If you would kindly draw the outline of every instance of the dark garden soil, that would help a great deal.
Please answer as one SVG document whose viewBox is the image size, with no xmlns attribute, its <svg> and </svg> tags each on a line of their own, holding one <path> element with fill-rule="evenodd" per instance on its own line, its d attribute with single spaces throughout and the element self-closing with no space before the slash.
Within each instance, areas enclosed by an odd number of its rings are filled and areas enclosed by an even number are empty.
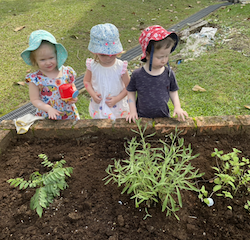
<svg viewBox="0 0 250 240">
<path fill-rule="evenodd" d="M 250 198 L 244 188 L 239 190 L 232 200 L 212 195 L 216 203 L 210 208 L 199 200 L 195 192 L 182 192 L 183 206 L 177 213 L 180 219 L 179 221 L 173 216 L 167 218 L 159 205 L 149 208 L 148 212 L 153 217 L 148 217 L 144 220 L 146 213 L 144 207 L 135 208 L 134 203 L 127 194 L 120 195 L 122 188 L 118 188 L 116 184 L 104 185 L 103 178 L 107 175 L 105 171 L 108 165 L 113 163 L 112 158 L 123 159 L 127 157 L 124 151 L 124 139 L 111 139 L 104 135 L 93 137 L 89 136 L 81 139 L 70 139 L 66 141 L 58 139 L 41 140 L 37 139 L 29 140 L 18 140 L 12 141 L 9 147 L 0 157 L 0 239 L 12 239 L 21 240 L 55 239 L 122 240 L 160 240 L 164 239 L 171 240 L 178 239 L 182 240 L 201 239 L 220 240 L 249 239 L 250 223 L 250 215 L 244 208 L 245 201 Z M 66 161 L 66 165 L 74 168 L 72 177 L 67 179 L 69 187 L 61 193 L 60 197 L 56 198 L 51 206 L 44 211 L 42 218 L 29 208 L 29 202 L 36 189 L 19 190 L 9 185 L 6 181 L 10 178 L 22 177 L 28 179 L 29 175 L 35 171 L 45 172 L 37 155 L 42 153 L 46 153 L 51 161 L 58 161 L 63 156 Z M 210 156 L 215 147 L 227 153 L 232 152 L 232 148 L 238 148 L 246 158 L 250 158 L 250 135 L 244 135 L 231 137 L 225 135 L 215 136 L 185 136 L 185 144 L 192 143 L 193 154 L 200 153 L 200 156 L 192 160 L 192 165 L 200 169 L 200 172 L 205 172 L 203 179 L 208 180 L 214 177 L 214 173 L 211 167 L 216 165 L 216 160 Z M 213 184 L 208 182 L 204 183 L 208 189 L 212 190 Z M 232 211 L 227 207 L 232 206 Z"/>
</svg>

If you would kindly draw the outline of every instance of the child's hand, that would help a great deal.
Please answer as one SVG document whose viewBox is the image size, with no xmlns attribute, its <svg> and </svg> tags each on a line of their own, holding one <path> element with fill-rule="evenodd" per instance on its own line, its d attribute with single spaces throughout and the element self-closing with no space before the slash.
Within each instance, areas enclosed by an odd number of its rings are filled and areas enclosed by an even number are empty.
<svg viewBox="0 0 250 240">
<path fill-rule="evenodd" d="M 95 92 L 93 96 L 92 97 L 95 103 L 99 104 L 101 101 L 102 100 L 101 95 L 100 93 Z"/>
<path fill-rule="evenodd" d="M 177 117 L 178 121 L 185 121 L 185 117 L 188 117 L 188 113 L 181 108 L 175 108 L 174 111 L 173 116 L 174 118 L 177 113 L 178 119 Z"/>
<path fill-rule="evenodd" d="M 138 120 L 138 116 L 137 112 L 134 113 L 132 112 L 130 113 L 126 116 L 126 122 L 127 120 L 130 124 L 132 119 L 134 123 L 137 118 Z"/>
<path fill-rule="evenodd" d="M 59 115 L 63 113 L 62 112 L 55 109 L 51 107 L 50 109 L 49 107 L 48 114 L 50 119 L 55 120 L 57 119 L 57 116 L 61 116 Z"/>
<path fill-rule="evenodd" d="M 105 103 L 106 103 L 108 107 L 112 108 L 117 102 L 116 97 L 107 97 Z"/>
<path fill-rule="evenodd" d="M 77 96 L 76 98 L 72 98 L 68 103 L 69 104 L 73 104 L 77 102 L 78 100 Z"/>
</svg>

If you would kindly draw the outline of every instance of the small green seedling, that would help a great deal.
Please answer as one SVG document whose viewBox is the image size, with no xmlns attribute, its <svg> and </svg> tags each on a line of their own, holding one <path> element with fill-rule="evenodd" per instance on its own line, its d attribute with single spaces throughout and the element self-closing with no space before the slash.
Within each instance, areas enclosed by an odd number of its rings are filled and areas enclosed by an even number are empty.
<svg viewBox="0 0 250 240">
<path fill-rule="evenodd" d="M 250 201 L 248 199 L 247 202 L 244 206 L 244 207 L 249 213 L 250 215 Z"/>
<path fill-rule="evenodd" d="M 43 160 L 42 165 L 52 168 L 51 171 L 46 173 L 42 175 L 38 172 L 35 172 L 30 175 L 30 179 L 27 181 L 21 178 L 10 179 L 6 181 L 12 186 L 17 187 L 19 186 L 19 189 L 27 189 L 28 187 L 32 188 L 36 188 L 36 191 L 30 201 L 30 207 L 32 210 L 36 210 L 37 214 L 41 217 L 43 212 L 43 208 L 47 208 L 56 196 L 60 196 L 60 190 L 65 190 L 68 186 L 65 180 L 66 176 L 71 177 L 71 173 L 73 172 L 73 168 L 69 167 L 63 168 L 63 166 L 66 162 L 65 160 L 61 160 L 54 163 L 50 162 L 45 154 L 40 154 L 39 157 Z"/>
<path fill-rule="evenodd" d="M 149 214 L 147 208 L 145 208 L 146 215 L 144 216 L 143 220 L 146 220 L 148 218 L 146 217 L 151 217 L 153 216 Z"/>
<path fill-rule="evenodd" d="M 227 206 L 228 209 L 232 211 L 233 207 L 232 209 L 232 206 L 228 205 L 230 206 Z"/>
<path fill-rule="evenodd" d="M 241 186 L 245 186 L 248 187 L 248 191 L 250 191 L 249 185 L 250 183 L 250 161 L 244 157 L 240 159 L 238 155 L 242 152 L 234 147 L 232 152 L 227 154 L 223 154 L 223 151 L 219 151 L 216 147 L 211 155 L 212 157 L 216 157 L 217 167 L 212 167 L 216 172 L 215 174 L 214 185 L 212 193 L 209 195 L 210 198 L 215 192 L 217 196 L 224 196 L 222 197 L 233 199 L 233 197 Z M 209 196 L 204 186 L 202 186 L 198 197 L 205 202 L 206 198 Z M 218 162 L 218 159 L 222 161 Z"/>
<path fill-rule="evenodd" d="M 214 202 L 214 200 L 210 197 L 208 197 L 208 192 L 205 188 L 205 186 L 201 186 L 203 187 L 201 188 L 199 193 L 198 198 L 202 200 L 201 201 L 207 204 L 208 207 L 213 206 Z"/>
<path fill-rule="evenodd" d="M 212 167 L 218 172 L 214 174 L 218 177 L 214 180 L 214 182 L 217 186 L 215 187 L 219 190 L 224 190 L 216 195 L 220 196 L 224 196 L 224 197 L 233 199 L 233 195 L 237 192 L 240 187 L 244 185 L 244 186 L 248 185 L 250 179 L 249 160 L 244 157 L 243 156 L 241 160 L 238 155 L 241 151 L 235 148 L 233 148 L 233 152 L 226 154 L 223 155 L 223 151 L 218 151 L 217 147 L 211 155 L 214 157 L 216 157 L 222 161 L 222 164 L 218 165 L 217 163 L 218 167 Z"/>
</svg>

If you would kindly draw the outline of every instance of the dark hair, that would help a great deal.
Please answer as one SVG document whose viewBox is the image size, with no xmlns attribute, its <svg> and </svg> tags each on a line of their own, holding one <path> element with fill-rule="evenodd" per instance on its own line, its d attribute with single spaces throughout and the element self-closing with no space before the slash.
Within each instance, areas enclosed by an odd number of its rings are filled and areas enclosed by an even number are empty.
<svg viewBox="0 0 250 240">
<path fill-rule="evenodd" d="M 170 47 L 173 48 L 175 46 L 176 42 L 176 40 L 169 36 L 164 39 L 159 41 L 150 40 L 149 44 L 146 50 L 146 53 L 150 54 L 151 53 L 152 45 L 153 45 L 155 50 L 160 50 L 158 49 L 164 48 L 166 49 Z M 147 61 L 145 57 L 145 62 Z"/>
</svg>

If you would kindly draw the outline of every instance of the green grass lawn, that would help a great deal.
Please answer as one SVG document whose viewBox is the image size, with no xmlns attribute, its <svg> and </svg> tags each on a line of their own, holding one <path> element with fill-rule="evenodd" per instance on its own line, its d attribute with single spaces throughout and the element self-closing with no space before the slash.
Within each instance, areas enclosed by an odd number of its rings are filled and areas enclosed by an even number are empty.
<svg viewBox="0 0 250 240">
<path fill-rule="evenodd" d="M 177 65 L 176 75 L 179 83 L 180 89 L 179 94 L 182 105 L 192 117 L 199 116 L 234 115 L 249 115 L 249 110 L 243 105 L 250 105 L 250 73 L 249 69 L 250 59 L 250 46 L 249 42 L 250 34 L 250 3 L 244 6 L 240 4 L 236 4 L 219 10 L 207 17 L 207 20 L 218 28 L 216 35 L 215 46 L 210 48 L 207 52 L 193 61 Z M 206 92 L 193 92 L 192 87 L 196 84 L 206 89 Z"/>
<path fill-rule="evenodd" d="M 0 79 L 1 86 L 0 91 L 1 104 L 0 111 L 1 116 L 15 109 L 19 106 L 29 101 L 28 86 L 15 85 L 18 81 L 23 81 L 27 72 L 33 70 L 30 66 L 26 65 L 19 55 L 28 45 L 28 38 L 31 32 L 38 29 L 43 29 L 49 31 L 56 37 L 57 41 L 63 44 L 68 51 L 69 55 L 65 65 L 69 65 L 73 67 L 79 76 L 85 73 L 85 59 L 92 56 L 87 49 L 91 27 L 97 24 L 108 22 L 115 24 L 119 28 L 121 42 L 125 51 L 138 45 L 138 39 L 142 28 L 151 25 L 158 24 L 168 28 L 210 5 L 221 3 L 221 1 L 197 0 L 177 0 L 173 2 L 162 0 L 155 1 L 151 0 L 105 0 L 101 1 L 95 0 L 28 0 L 1 0 L 0 17 L 1 32 L 0 39 L 1 66 Z M 244 42 L 245 52 L 239 49 L 243 41 L 249 39 L 249 19 L 250 5 L 242 6 L 238 4 L 220 9 L 206 18 L 218 27 L 218 37 L 227 35 L 226 29 L 235 29 L 235 36 L 225 36 L 234 40 L 222 44 L 219 38 L 214 47 L 210 48 L 206 53 L 190 62 L 184 62 L 176 66 L 175 62 L 170 63 L 174 68 L 180 89 L 179 94 L 182 106 L 191 116 L 228 115 L 249 114 L 249 110 L 244 108 L 244 104 L 250 104 L 248 85 L 249 81 L 249 74 L 248 67 L 250 62 L 248 54 L 250 48 L 248 41 Z M 77 105 L 82 118 L 89 118 L 88 111 L 88 94 L 82 94 L 79 98 Z M 193 92 L 192 87 L 197 84 L 206 89 L 203 93 Z M 135 64 L 139 64 L 138 60 L 129 62 L 129 67 L 132 71 Z M 238 40 L 242 38 L 240 43 L 236 47 L 232 44 Z M 185 44 L 180 44 L 176 52 L 177 54 Z M 25 26 L 22 30 L 15 32 L 15 28 Z"/>
</svg>

